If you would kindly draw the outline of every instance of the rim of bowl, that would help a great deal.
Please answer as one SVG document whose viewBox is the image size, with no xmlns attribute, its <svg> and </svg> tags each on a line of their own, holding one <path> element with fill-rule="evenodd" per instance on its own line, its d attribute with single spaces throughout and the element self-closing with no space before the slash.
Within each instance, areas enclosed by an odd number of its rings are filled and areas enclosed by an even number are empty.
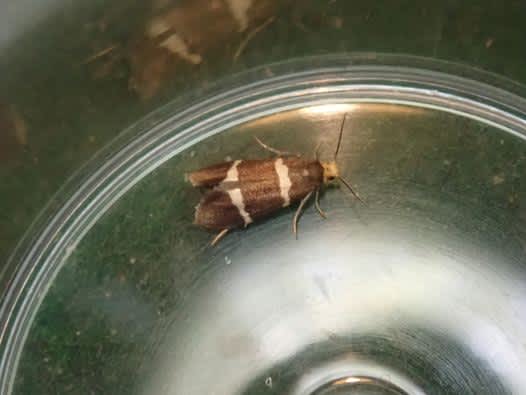
<svg viewBox="0 0 526 395">
<path fill-rule="evenodd" d="M 116 201 L 152 171 L 174 156 L 207 137 L 256 118 L 288 110 L 317 105 L 374 102 L 400 104 L 437 109 L 481 121 L 526 139 L 526 88 L 509 79 L 463 65 L 421 57 L 372 53 L 316 56 L 267 65 L 228 77 L 207 88 L 184 95 L 168 103 L 124 131 L 67 180 L 39 215 L 14 250 L 0 276 L 0 394 L 11 393 L 20 356 L 33 319 L 54 278 L 82 238 Z"/>
</svg>

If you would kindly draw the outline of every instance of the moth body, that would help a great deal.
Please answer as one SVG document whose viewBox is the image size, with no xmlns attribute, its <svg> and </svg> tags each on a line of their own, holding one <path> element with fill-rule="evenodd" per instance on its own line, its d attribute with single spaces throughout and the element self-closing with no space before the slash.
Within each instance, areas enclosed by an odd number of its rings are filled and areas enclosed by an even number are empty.
<svg viewBox="0 0 526 395">
<path fill-rule="evenodd" d="M 211 230 L 219 230 L 245 227 L 254 222 L 266 217 L 279 210 L 301 200 L 310 193 L 316 191 L 325 183 L 329 182 L 339 174 L 335 162 L 322 162 L 290 156 L 286 157 L 280 156 L 276 158 L 257 160 L 239 160 L 221 163 L 204 168 L 191 173 L 188 177 L 193 186 L 206 188 L 205 193 L 195 211 L 195 224 Z"/>
<path fill-rule="evenodd" d="M 348 182 L 340 176 L 336 160 L 340 146 L 344 128 L 346 113 L 342 121 L 333 161 L 325 162 L 305 159 L 300 156 L 288 154 L 268 146 L 256 138 L 257 142 L 265 149 L 279 156 L 270 159 L 225 161 L 190 173 L 188 178 L 192 185 L 205 190 L 200 203 L 196 206 L 194 223 L 207 229 L 220 231 L 210 244 L 215 244 L 231 229 L 244 227 L 294 203 L 299 202 L 292 224 L 293 233 L 297 235 L 297 223 L 303 207 L 315 192 L 315 207 L 324 219 L 325 215 L 319 204 L 319 192 L 321 187 L 336 179 L 346 186 L 355 197 L 361 201 Z"/>
</svg>

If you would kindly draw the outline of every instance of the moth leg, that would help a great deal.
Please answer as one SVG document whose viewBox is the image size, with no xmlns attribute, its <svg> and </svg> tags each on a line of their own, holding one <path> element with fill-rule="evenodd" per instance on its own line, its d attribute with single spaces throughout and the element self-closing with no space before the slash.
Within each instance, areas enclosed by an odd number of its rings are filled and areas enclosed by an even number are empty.
<svg viewBox="0 0 526 395">
<path fill-rule="evenodd" d="M 226 229 L 221 230 L 212 240 L 210 244 L 211 246 L 215 246 L 228 232 L 229 230 L 228 228 L 224 228 Z"/>
<path fill-rule="evenodd" d="M 293 218 L 292 225 L 293 232 L 297 240 L 297 225 L 299 217 L 304 206 L 308 200 L 312 195 L 313 191 L 310 191 L 301 201 L 299 205 Z"/>
<path fill-rule="evenodd" d="M 322 218 L 326 219 L 327 217 L 326 213 L 321 209 L 319 202 L 319 189 L 316 190 L 315 199 L 315 206 L 318 212 Z"/>
<path fill-rule="evenodd" d="M 261 141 L 258 137 L 254 136 L 254 137 L 256 141 L 260 146 L 266 150 L 275 154 L 279 156 L 294 156 L 294 155 L 298 156 L 298 154 L 294 154 L 286 151 L 281 151 L 269 146 Z"/>
</svg>

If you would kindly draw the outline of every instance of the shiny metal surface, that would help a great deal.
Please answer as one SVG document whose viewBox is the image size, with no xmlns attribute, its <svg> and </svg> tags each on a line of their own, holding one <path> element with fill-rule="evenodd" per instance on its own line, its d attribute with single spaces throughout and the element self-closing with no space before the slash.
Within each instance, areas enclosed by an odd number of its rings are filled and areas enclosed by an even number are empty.
<svg viewBox="0 0 526 395">
<path fill-rule="evenodd" d="M 161 387 L 166 394 L 233 394 L 278 393 L 299 395 L 318 394 L 494 394 L 521 393 L 526 387 L 526 350 L 522 341 L 526 332 L 526 270 L 522 244 L 515 232 L 519 224 L 502 193 L 509 188 L 492 172 L 500 164 L 488 162 L 520 141 L 493 129 L 449 115 L 402 106 L 360 105 L 351 110 L 351 124 L 342 149 L 345 176 L 351 178 L 368 203 L 365 208 L 335 188 L 327 191 L 322 201 L 330 216 L 324 222 L 312 208 L 302 216 L 298 241 L 290 233 L 291 212 L 228 238 L 209 258 L 209 268 L 175 317 L 160 351 L 153 378 L 144 393 L 151 393 Z M 301 112 L 273 117 L 243 128 L 243 134 L 279 134 L 276 124 L 291 133 L 301 132 L 307 146 L 333 135 L 342 113 Z M 348 377 L 365 377 L 378 385 L 366 386 L 327 387 L 327 383 Z M 502 167 L 501 177 L 508 179 L 514 171 Z M 522 147 L 513 161 L 523 158 L 526 150 Z M 481 138 L 492 150 L 477 147 Z"/>
<path fill-rule="evenodd" d="M 36 368 L 49 366 L 47 353 L 38 360 L 28 351 L 48 340 L 45 323 L 57 311 L 72 324 L 64 327 L 80 353 L 60 353 L 56 367 L 66 376 L 54 390 L 66 390 L 80 368 L 97 366 L 110 378 L 103 387 L 110 393 L 247 395 L 260 394 L 318 395 L 353 394 L 522 394 L 526 389 L 526 345 L 526 259 L 524 255 L 526 228 L 526 148 L 520 100 L 500 106 L 484 88 L 456 98 L 438 76 L 428 86 L 407 86 L 421 76 L 416 69 L 405 74 L 398 67 L 386 78 L 387 67 L 368 70 L 333 69 L 253 84 L 253 91 L 241 89 L 202 104 L 201 111 L 184 112 L 135 139 L 88 179 L 63 209 L 69 220 L 39 252 L 46 258 L 12 323 L 23 335 L 9 338 L 13 360 L 3 359 L 18 368 L 13 393 L 24 393 L 24 381 Z M 255 135 L 271 145 L 312 155 L 319 142 L 323 143 L 322 156 L 331 157 L 343 113 L 350 114 L 339 158 L 341 170 L 368 203 L 363 206 L 338 188 L 327 188 L 320 201 L 329 218 L 323 221 L 310 206 L 300 220 L 298 241 L 289 231 L 293 212 L 287 210 L 259 224 L 230 234 L 214 249 L 205 247 L 211 236 L 192 225 L 192 214 L 200 194 L 184 182 L 184 172 L 230 157 L 262 157 L 267 155 L 253 141 Z M 94 351 L 96 335 L 111 340 Z M 80 321 L 86 333 L 74 329 Z M 26 352 L 15 354 L 22 343 Z M 406 85 L 388 86 L 395 80 Z"/>
</svg>

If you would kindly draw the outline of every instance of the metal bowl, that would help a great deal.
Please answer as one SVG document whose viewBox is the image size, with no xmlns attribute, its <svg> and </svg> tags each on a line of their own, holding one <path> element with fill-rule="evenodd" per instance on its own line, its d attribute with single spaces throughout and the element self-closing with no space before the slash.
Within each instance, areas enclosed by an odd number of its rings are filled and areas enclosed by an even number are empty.
<svg viewBox="0 0 526 395">
<path fill-rule="evenodd" d="M 444 64 L 388 58 L 354 57 L 319 58 L 276 65 L 244 74 L 211 89 L 206 98 L 196 97 L 170 104 L 124 134 L 64 189 L 64 203 L 56 213 L 47 215 L 17 252 L 22 264 L 1 312 L 4 326 L 0 372 L 3 393 L 27 393 L 42 370 L 48 369 L 54 392 L 96 393 L 231 394 L 518 394 L 526 392 L 526 258 L 526 214 L 524 210 L 526 187 L 526 102 L 512 92 L 499 89 L 493 76 L 468 73 Z M 262 222 L 230 234 L 213 249 L 208 246 L 211 235 L 192 225 L 193 209 L 201 194 L 184 181 L 184 173 L 217 161 L 270 156 L 254 142 L 254 135 L 275 147 L 313 157 L 316 146 L 322 144 L 321 156 L 331 158 L 344 112 L 349 115 L 338 160 L 341 170 L 367 203 L 363 205 L 339 187 L 326 187 L 320 201 L 329 218 L 322 220 L 311 206 L 301 216 L 297 240 L 289 231 L 293 210 L 284 210 Z"/>
</svg>

